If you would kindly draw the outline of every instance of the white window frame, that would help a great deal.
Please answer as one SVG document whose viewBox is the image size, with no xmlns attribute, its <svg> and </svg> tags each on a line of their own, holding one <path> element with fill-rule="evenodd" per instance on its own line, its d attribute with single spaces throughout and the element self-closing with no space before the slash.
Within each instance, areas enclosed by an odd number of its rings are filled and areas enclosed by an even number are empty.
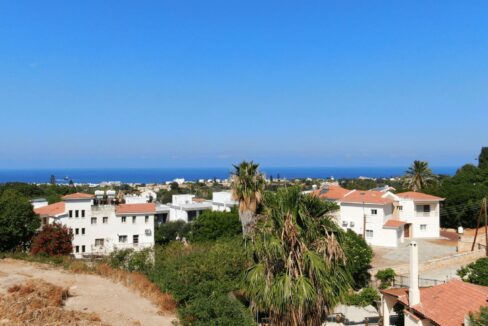
<svg viewBox="0 0 488 326">
<path fill-rule="evenodd" d="M 367 239 L 370 239 L 374 237 L 374 230 L 366 229 L 365 235 Z"/>
<path fill-rule="evenodd" d="M 425 231 L 423 232 L 427 231 L 427 224 L 420 224 L 420 231 Z"/>
<path fill-rule="evenodd" d="M 378 210 L 376 209 L 371 209 L 371 215 L 377 215 L 378 214 Z"/>
</svg>

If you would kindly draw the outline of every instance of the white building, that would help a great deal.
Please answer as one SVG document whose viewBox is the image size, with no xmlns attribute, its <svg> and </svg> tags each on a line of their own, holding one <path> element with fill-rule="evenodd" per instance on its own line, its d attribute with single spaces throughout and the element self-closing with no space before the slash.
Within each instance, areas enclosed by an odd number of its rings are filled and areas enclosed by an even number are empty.
<svg viewBox="0 0 488 326">
<path fill-rule="evenodd" d="M 124 198 L 126 204 L 127 204 L 147 203 L 155 201 L 157 197 L 157 195 L 154 191 L 150 190 L 146 190 L 137 195 L 125 195 Z"/>
<path fill-rule="evenodd" d="M 314 192 L 314 194 L 324 199 L 336 202 L 339 206 L 339 210 L 334 215 L 339 225 L 345 230 L 349 229 L 365 237 L 368 243 L 375 246 L 394 247 L 403 242 L 405 238 L 436 238 L 440 236 L 440 204 L 441 198 L 417 192 L 408 192 L 395 194 L 388 191 L 378 191 L 370 190 L 366 191 L 345 189 L 337 185 L 330 185 Z"/>
<path fill-rule="evenodd" d="M 48 203 L 47 199 L 43 198 L 36 198 L 38 199 L 34 199 L 30 200 L 31 203 L 34 209 L 46 206 L 48 205 Z"/>
<path fill-rule="evenodd" d="M 238 202 L 232 199 L 232 197 L 231 192 L 225 191 L 221 192 L 213 192 L 212 195 L 212 210 L 215 211 L 223 211 L 228 212 L 232 210 L 230 209 L 238 204 Z"/>
<path fill-rule="evenodd" d="M 116 205 L 109 202 L 103 202 L 98 200 L 92 195 L 81 193 L 76 193 L 64 196 L 61 202 L 35 209 L 36 213 L 41 216 L 43 224 L 55 222 L 61 223 L 71 229 L 73 233 L 73 254 L 78 258 L 86 257 L 94 255 L 105 255 L 117 249 L 131 248 L 138 249 L 154 246 L 154 221 L 160 219 L 160 212 L 156 210 L 156 205 L 152 203 L 134 204 L 124 204 Z"/>
<path fill-rule="evenodd" d="M 166 205 L 169 207 L 169 221 L 174 221 L 181 220 L 186 222 L 190 222 L 197 218 L 203 211 L 212 209 L 212 203 L 202 200 L 195 198 L 195 195 L 187 194 L 181 194 L 177 195 L 172 195 L 172 202 Z"/>
</svg>

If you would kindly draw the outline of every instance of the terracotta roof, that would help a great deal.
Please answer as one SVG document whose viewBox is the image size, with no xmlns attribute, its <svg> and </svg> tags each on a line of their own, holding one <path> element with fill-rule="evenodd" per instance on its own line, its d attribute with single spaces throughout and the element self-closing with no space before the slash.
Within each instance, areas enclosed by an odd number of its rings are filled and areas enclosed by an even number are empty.
<svg viewBox="0 0 488 326">
<path fill-rule="evenodd" d="M 422 193 L 420 192 L 415 192 L 411 191 L 409 192 L 397 193 L 396 195 L 401 198 L 406 199 L 416 200 L 423 201 L 441 201 L 445 199 L 440 197 L 439 197 Z"/>
<path fill-rule="evenodd" d="M 44 216 L 56 216 L 65 212 L 65 203 L 63 202 L 58 202 L 53 204 L 34 209 L 34 212 L 39 215 Z"/>
<path fill-rule="evenodd" d="M 62 197 L 63 200 L 70 199 L 89 199 L 94 198 L 94 195 L 89 194 L 85 193 L 72 193 L 74 194 L 69 194 Z"/>
<path fill-rule="evenodd" d="M 458 326 L 463 324 L 465 315 L 471 312 L 475 312 L 479 310 L 481 306 L 488 306 L 488 287 L 467 283 L 457 279 L 453 279 L 447 283 L 427 288 L 420 288 L 420 293 L 421 303 L 410 308 L 415 312 L 434 322 L 435 324 L 445 326 Z M 391 289 L 383 290 L 382 293 L 396 297 L 404 305 L 408 306 L 408 288 L 401 288 L 399 289 Z"/>
<path fill-rule="evenodd" d="M 359 190 L 355 190 L 344 196 L 344 197 L 339 200 L 344 203 L 358 203 L 379 204 L 383 204 L 381 205 L 392 203 L 395 201 L 391 198 L 385 196 L 385 193 L 378 191 L 373 191 L 369 190 L 367 191 Z"/>
<path fill-rule="evenodd" d="M 149 213 L 155 213 L 156 208 L 155 203 L 139 203 L 137 204 L 121 204 L 116 207 L 116 214 L 120 214 Z"/>
<path fill-rule="evenodd" d="M 330 185 L 323 188 L 315 190 L 312 194 L 317 196 L 320 198 L 334 200 L 338 200 L 351 191 L 351 190 L 346 189 L 338 185 Z"/>
<path fill-rule="evenodd" d="M 392 228 L 396 228 L 403 227 L 408 222 L 404 222 L 399 220 L 390 219 L 382 226 L 385 227 Z"/>
</svg>

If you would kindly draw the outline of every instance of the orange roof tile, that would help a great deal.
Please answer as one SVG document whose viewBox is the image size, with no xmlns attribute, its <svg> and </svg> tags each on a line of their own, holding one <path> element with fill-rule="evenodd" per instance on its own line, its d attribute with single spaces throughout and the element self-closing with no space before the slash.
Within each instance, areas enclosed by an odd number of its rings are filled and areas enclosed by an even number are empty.
<svg viewBox="0 0 488 326">
<path fill-rule="evenodd" d="M 339 200 L 344 203 L 356 203 L 379 204 L 383 204 L 381 205 L 392 203 L 395 201 L 391 198 L 385 196 L 385 193 L 378 191 L 374 191 L 370 190 L 366 191 L 359 190 L 355 190 L 344 196 L 344 197 Z"/>
<path fill-rule="evenodd" d="M 56 216 L 65 212 L 65 203 L 63 202 L 58 202 L 53 204 L 34 209 L 34 212 L 39 215 L 44 216 Z"/>
<path fill-rule="evenodd" d="M 79 193 L 79 192 L 77 193 L 69 194 L 62 197 L 63 200 L 70 199 L 89 199 L 94 198 L 94 195 L 89 194 L 85 193 Z"/>
<path fill-rule="evenodd" d="M 457 279 L 453 279 L 447 283 L 431 287 L 420 289 L 420 293 L 421 303 L 410 308 L 415 312 L 426 317 L 438 325 L 447 326 L 458 326 L 463 324 L 464 317 L 467 313 L 478 311 L 481 306 L 488 306 L 488 287 L 467 283 Z M 408 306 L 408 288 L 402 288 L 400 289 L 391 289 L 383 290 L 382 293 L 396 297 L 404 305 Z"/>
<path fill-rule="evenodd" d="M 346 189 L 338 185 L 330 185 L 323 188 L 315 190 L 312 195 L 318 196 L 320 198 L 334 200 L 338 200 L 351 191 L 351 190 Z"/>
<path fill-rule="evenodd" d="M 409 192 L 397 193 L 396 195 L 401 198 L 406 199 L 416 200 L 423 201 L 442 201 L 445 199 L 444 198 L 439 197 L 422 193 L 420 192 L 415 192 L 411 191 Z"/>
<path fill-rule="evenodd" d="M 396 228 L 403 227 L 408 222 L 404 222 L 399 220 L 390 219 L 382 226 L 385 227 L 392 228 Z"/>
<path fill-rule="evenodd" d="M 155 213 L 156 208 L 155 203 L 139 203 L 137 204 L 121 204 L 116 207 L 116 214 L 127 214 L 146 213 Z"/>
</svg>

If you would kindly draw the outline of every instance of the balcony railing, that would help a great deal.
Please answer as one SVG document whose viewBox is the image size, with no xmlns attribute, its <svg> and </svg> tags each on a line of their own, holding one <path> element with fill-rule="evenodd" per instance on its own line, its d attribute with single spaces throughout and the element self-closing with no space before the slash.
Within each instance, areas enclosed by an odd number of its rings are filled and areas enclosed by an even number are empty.
<svg viewBox="0 0 488 326">
<path fill-rule="evenodd" d="M 132 249 L 137 250 L 135 251 L 141 250 L 147 248 L 152 248 L 154 244 L 152 243 L 116 243 L 118 244 L 106 245 L 108 244 L 102 245 L 91 245 L 91 252 L 86 254 L 103 256 L 104 255 L 108 255 L 112 252 L 117 250 Z"/>
</svg>

